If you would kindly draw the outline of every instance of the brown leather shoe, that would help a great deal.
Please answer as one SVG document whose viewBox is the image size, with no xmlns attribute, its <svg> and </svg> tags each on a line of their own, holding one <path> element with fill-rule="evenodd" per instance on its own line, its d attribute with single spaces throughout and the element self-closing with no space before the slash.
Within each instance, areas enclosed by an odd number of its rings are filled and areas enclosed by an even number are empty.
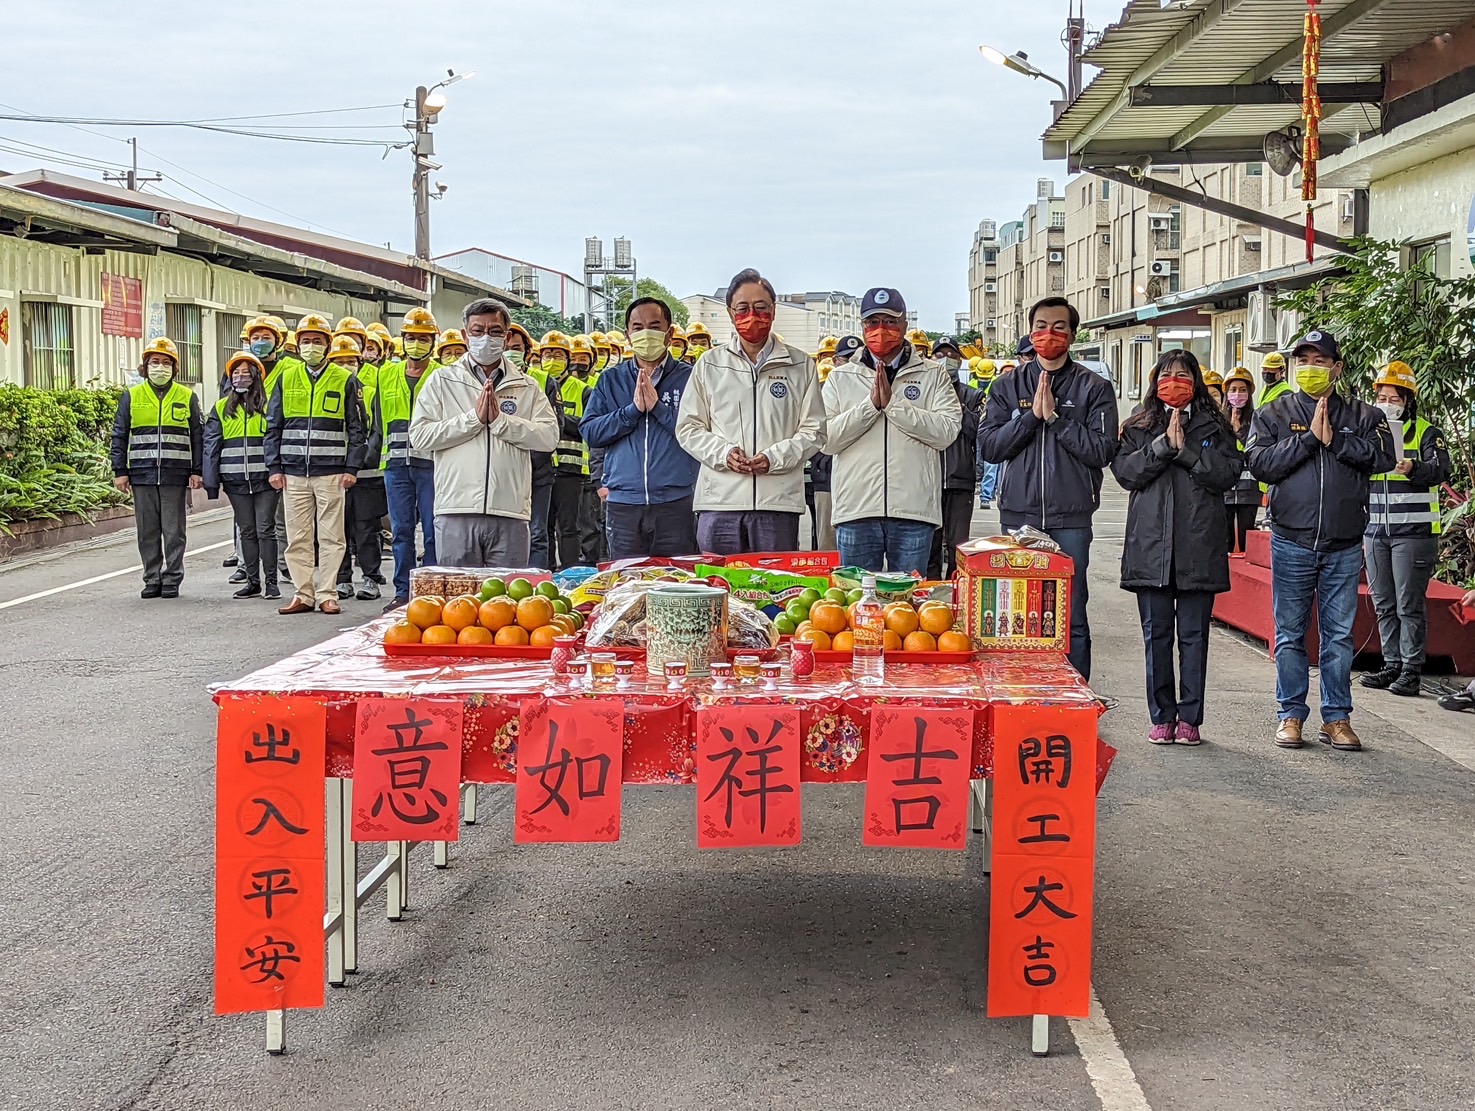
<svg viewBox="0 0 1475 1111">
<path fill-rule="evenodd" d="M 1287 748 L 1301 748 L 1305 743 L 1302 734 L 1303 723 L 1301 719 L 1290 718 L 1281 720 L 1275 736 L 1275 743 L 1278 747 Z"/>
<path fill-rule="evenodd" d="M 1323 724 L 1318 737 L 1319 741 L 1341 751 L 1360 751 L 1362 747 L 1360 740 L 1347 720 L 1343 720 Z"/>
<path fill-rule="evenodd" d="M 291 615 L 311 613 L 314 612 L 314 606 L 310 603 L 305 602 L 295 597 L 288 605 L 279 608 L 278 613 L 282 615 Z"/>
<path fill-rule="evenodd" d="M 321 603 L 318 607 L 321 613 L 332 615 L 338 615 L 342 613 L 341 608 L 336 601 L 329 599 Z"/>
</svg>

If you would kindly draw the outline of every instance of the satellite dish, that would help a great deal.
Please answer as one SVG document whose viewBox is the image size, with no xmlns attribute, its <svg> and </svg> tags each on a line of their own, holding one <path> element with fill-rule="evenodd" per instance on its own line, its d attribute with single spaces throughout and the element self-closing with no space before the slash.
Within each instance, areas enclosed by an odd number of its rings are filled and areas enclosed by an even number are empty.
<svg viewBox="0 0 1475 1111">
<path fill-rule="evenodd" d="M 1277 175 L 1284 177 L 1289 175 L 1301 162 L 1301 129 L 1294 124 L 1283 129 L 1266 135 L 1263 141 L 1262 150 L 1266 161 Z"/>
</svg>

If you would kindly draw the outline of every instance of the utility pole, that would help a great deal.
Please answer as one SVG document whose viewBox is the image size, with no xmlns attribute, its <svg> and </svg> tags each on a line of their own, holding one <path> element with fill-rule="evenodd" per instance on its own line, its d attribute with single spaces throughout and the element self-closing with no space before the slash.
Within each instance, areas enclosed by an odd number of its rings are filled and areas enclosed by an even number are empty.
<svg viewBox="0 0 1475 1111">
<path fill-rule="evenodd" d="M 413 183 L 415 224 L 415 257 L 428 263 L 430 254 L 429 175 L 434 164 L 429 159 L 434 153 L 434 142 L 430 127 L 432 121 L 426 103 L 430 91 L 424 86 L 418 86 L 415 92 L 415 112 L 412 152 L 414 160 Z"/>
<path fill-rule="evenodd" d="M 103 177 L 105 181 L 123 184 L 130 191 L 136 191 L 140 183 L 150 183 L 163 181 L 163 177 L 157 174 L 144 176 L 139 175 L 137 138 L 128 139 L 131 149 L 131 168 L 123 173 L 114 174 L 104 172 Z"/>
</svg>

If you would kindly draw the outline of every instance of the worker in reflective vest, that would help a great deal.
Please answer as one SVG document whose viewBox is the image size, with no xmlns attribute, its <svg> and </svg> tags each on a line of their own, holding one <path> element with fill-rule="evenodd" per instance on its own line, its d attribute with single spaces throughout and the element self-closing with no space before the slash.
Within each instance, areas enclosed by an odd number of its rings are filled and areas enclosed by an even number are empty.
<svg viewBox="0 0 1475 1111">
<path fill-rule="evenodd" d="M 582 440 L 579 427 L 584 411 L 584 396 L 588 387 L 584 379 L 571 372 L 572 340 L 561 331 L 549 331 L 540 341 L 541 362 L 540 369 L 557 392 L 560 402 L 556 410 L 559 420 L 559 440 L 552 459 L 555 474 L 550 511 L 550 555 L 553 568 L 560 570 L 581 564 L 580 515 L 585 477 L 589 474 L 587 450 Z"/>
<path fill-rule="evenodd" d="M 1265 388 L 1257 404 L 1257 408 L 1263 409 L 1283 395 L 1292 392 L 1292 388 L 1287 379 L 1287 363 L 1284 355 L 1279 352 L 1271 352 L 1264 357 L 1261 364 L 1261 376 Z"/>
<path fill-rule="evenodd" d="M 185 546 L 185 519 L 188 490 L 202 487 L 203 425 L 199 403 L 192 390 L 176 381 L 179 371 L 179 354 L 173 342 L 160 336 L 145 345 L 140 373 L 145 380 L 121 395 L 112 433 L 110 458 L 117 490 L 133 494 L 138 549 L 145 576 L 141 598 L 174 598 L 179 596 Z"/>
<path fill-rule="evenodd" d="M 240 599 L 262 596 L 271 599 L 280 598 L 275 520 L 281 494 L 270 485 L 264 450 L 267 398 L 264 366 L 254 353 L 243 351 L 231 355 L 226 365 L 227 394 L 212 408 L 204 430 L 203 480 L 208 496 L 214 500 L 224 488 L 233 510 L 241 556 L 239 569 L 242 586 L 232 597 Z"/>
<path fill-rule="evenodd" d="M 1418 381 L 1409 365 L 1395 360 L 1375 379 L 1375 402 L 1388 419 L 1398 460 L 1393 470 L 1371 477 L 1369 521 L 1364 538 L 1365 567 L 1379 627 L 1384 665 L 1381 671 L 1362 676 L 1361 685 L 1409 697 L 1420 694 L 1427 633 L 1427 587 L 1437 563 L 1441 523 L 1439 490 L 1452 474 L 1445 435 L 1418 415 Z"/>
</svg>

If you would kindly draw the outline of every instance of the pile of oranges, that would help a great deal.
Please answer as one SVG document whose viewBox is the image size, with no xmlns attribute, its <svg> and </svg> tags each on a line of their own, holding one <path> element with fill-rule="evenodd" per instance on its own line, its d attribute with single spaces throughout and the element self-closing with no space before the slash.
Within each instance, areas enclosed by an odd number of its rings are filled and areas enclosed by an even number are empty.
<svg viewBox="0 0 1475 1111">
<path fill-rule="evenodd" d="M 968 635 L 955 629 L 955 613 L 952 606 L 941 602 L 927 602 L 916 608 L 906 602 L 894 602 L 885 607 L 886 627 L 884 649 L 889 652 L 970 652 L 974 648 Z M 821 601 L 811 607 L 808 620 L 797 626 L 793 639 L 811 641 L 817 651 L 852 652 L 854 646 L 853 631 L 854 604 L 843 606 L 835 602 Z"/>
<path fill-rule="evenodd" d="M 575 634 L 583 622 L 580 614 L 558 612 L 551 599 L 539 593 L 517 600 L 503 594 L 482 603 L 475 595 L 462 595 L 448 601 L 436 596 L 417 597 L 408 604 L 405 618 L 389 627 L 384 636 L 385 644 L 469 645 L 515 647 L 552 647 L 555 637 Z"/>
</svg>

